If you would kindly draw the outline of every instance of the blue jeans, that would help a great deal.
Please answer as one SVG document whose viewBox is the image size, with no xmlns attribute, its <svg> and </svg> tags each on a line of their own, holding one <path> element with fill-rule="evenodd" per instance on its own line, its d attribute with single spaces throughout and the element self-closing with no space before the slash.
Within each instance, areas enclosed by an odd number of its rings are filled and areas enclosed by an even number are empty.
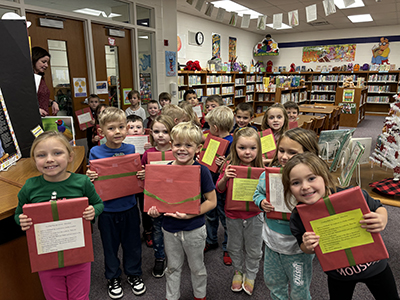
<svg viewBox="0 0 400 300">
<path fill-rule="evenodd" d="M 99 216 L 98 225 L 103 246 L 105 266 L 105 275 L 106 279 L 118 278 L 122 272 L 120 268 L 120 262 L 118 255 L 119 246 L 122 245 L 123 255 L 123 261 L 124 273 L 128 276 L 141 276 L 142 274 L 141 264 L 142 264 L 141 254 L 140 219 L 137 204 L 134 207 L 128 210 L 120 212 L 104 212 Z"/>
<path fill-rule="evenodd" d="M 218 234 L 217 236 L 218 230 L 219 222 L 220 220 L 224 229 L 224 240 L 222 244 L 223 251 L 227 251 L 227 239 L 226 218 L 224 209 L 225 203 L 226 193 L 217 193 L 217 206 L 212 210 L 206 213 L 206 223 L 207 237 L 206 242 L 209 244 L 218 244 Z"/>
<path fill-rule="evenodd" d="M 165 259 L 164 244 L 164 237 L 162 229 L 163 215 L 160 216 L 152 219 L 153 223 L 152 237 L 153 241 L 153 245 L 154 255 L 156 259 Z"/>
</svg>

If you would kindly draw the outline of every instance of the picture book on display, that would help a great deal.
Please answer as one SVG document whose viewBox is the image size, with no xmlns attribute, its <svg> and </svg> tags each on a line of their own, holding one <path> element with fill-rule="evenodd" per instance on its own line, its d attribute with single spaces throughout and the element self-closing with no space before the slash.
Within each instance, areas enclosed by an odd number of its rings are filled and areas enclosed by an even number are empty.
<svg viewBox="0 0 400 300">
<path fill-rule="evenodd" d="M 341 142 L 346 133 L 349 132 L 349 129 L 340 129 L 338 130 L 325 130 L 321 131 L 320 136 L 318 141 L 319 149 L 320 149 L 319 154 L 324 160 L 329 160 L 327 161 L 333 160 L 341 144 Z"/>
<path fill-rule="evenodd" d="M 342 187 L 347 187 L 350 183 L 351 178 L 355 168 L 358 163 L 364 152 L 364 148 L 360 142 L 355 142 L 354 146 L 352 149 L 351 154 L 345 165 L 339 178 L 338 177 L 339 182 Z"/>
<path fill-rule="evenodd" d="M 75 111 L 75 114 L 77 118 L 79 126 L 81 130 L 84 130 L 90 127 L 93 127 L 94 125 L 93 119 L 94 121 L 93 115 L 90 108 L 88 107 Z"/>
<path fill-rule="evenodd" d="M 364 148 L 365 149 L 359 161 L 360 164 L 364 164 L 369 163 L 369 157 L 371 153 L 372 141 L 372 137 L 369 137 L 365 138 L 351 138 L 349 145 L 349 147 L 351 150 L 351 152 L 356 145 L 358 141 Z"/>
<path fill-rule="evenodd" d="M 333 161 L 330 167 L 330 172 L 335 172 L 337 169 L 340 163 L 349 144 L 351 138 L 355 130 L 356 129 L 351 129 L 345 134 L 340 142 L 340 145 L 337 151 Z"/>
<path fill-rule="evenodd" d="M 76 145 L 75 140 L 75 132 L 73 118 L 72 116 L 47 116 L 42 118 L 43 131 L 58 131 L 60 132 L 67 138 L 71 145 L 75 146 Z"/>
</svg>

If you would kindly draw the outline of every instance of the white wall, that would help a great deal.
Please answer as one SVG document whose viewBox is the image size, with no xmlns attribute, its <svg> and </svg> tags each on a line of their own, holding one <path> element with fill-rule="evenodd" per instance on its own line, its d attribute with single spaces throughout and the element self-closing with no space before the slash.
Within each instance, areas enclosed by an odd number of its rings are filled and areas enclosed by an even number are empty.
<svg viewBox="0 0 400 300">
<path fill-rule="evenodd" d="M 310 32 L 306 33 L 286 34 L 273 34 L 272 38 L 278 43 L 289 42 L 310 41 L 331 39 L 367 37 L 382 36 L 399 35 L 400 26 L 383 26 L 379 27 L 374 27 L 325 31 Z M 274 64 L 274 66 L 286 66 L 287 70 L 291 69 L 289 64 L 293 63 L 297 66 L 305 65 L 307 69 L 310 68 L 315 69 L 317 65 L 326 65 L 339 66 L 348 63 L 344 62 L 320 63 L 302 63 L 302 47 L 296 47 L 294 48 L 284 48 L 280 49 L 280 54 L 276 57 L 268 57 L 264 58 L 265 63 L 270 59 Z M 379 38 L 374 43 L 360 44 L 356 44 L 356 55 L 353 64 L 357 63 L 361 66 L 365 63 L 371 64 L 372 53 L 371 48 L 379 43 Z M 389 63 L 396 64 L 396 69 L 400 67 L 400 42 L 389 42 L 390 51 L 389 58 Z"/>
<path fill-rule="evenodd" d="M 198 60 L 202 68 L 207 67 L 207 61 L 212 58 L 212 34 L 217 33 L 221 35 L 221 58 L 223 62 L 227 62 L 229 58 L 229 37 L 233 37 L 237 38 L 237 46 L 236 55 L 238 56 L 238 60 L 248 66 L 253 58 L 252 51 L 253 48 L 256 43 L 262 40 L 263 34 L 257 34 L 246 31 L 239 28 L 224 24 L 220 22 L 200 18 L 180 12 L 177 12 L 178 35 L 181 37 L 184 36 L 186 51 L 186 58 L 180 58 L 178 63 L 185 64 L 190 60 Z M 188 45 L 187 41 L 188 31 L 196 32 L 200 31 L 204 34 L 205 40 L 201 46 Z"/>
</svg>

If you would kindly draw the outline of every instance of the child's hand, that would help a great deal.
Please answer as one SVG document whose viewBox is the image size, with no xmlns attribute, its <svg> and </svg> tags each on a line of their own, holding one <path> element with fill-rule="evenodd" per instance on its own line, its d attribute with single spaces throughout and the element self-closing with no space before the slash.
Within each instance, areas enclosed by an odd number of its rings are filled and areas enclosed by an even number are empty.
<svg viewBox="0 0 400 300">
<path fill-rule="evenodd" d="M 385 229 L 387 221 L 387 218 L 384 216 L 375 212 L 372 212 L 368 213 L 363 216 L 364 220 L 360 220 L 361 228 L 364 228 L 369 232 L 375 233 L 380 232 Z"/>
<path fill-rule="evenodd" d="M 92 139 L 92 143 L 93 141 L 94 143 L 99 141 L 100 140 L 100 136 L 98 135 L 97 135 Z"/>
<path fill-rule="evenodd" d="M 230 166 L 229 164 L 225 170 L 224 176 L 227 180 L 231 178 L 235 178 L 237 176 L 236 171 L 236 169 L 232 168 L 231 164 Z"/>
<path fill-rule="evenodd" d="M 221 157 L 217 157 L 215 161 L 216 165 L 219 167 L 223 164 L 225 160 L 225 156 L 219 156 Z"/>
<path fill-rule="evenodd" d="M 150 217 L 155 218 L 159 217 L 161 215 L 158 211 L 156 207 L 157 206 L 152 206 L 148 211 L 147 213 Z"/>
<path fill-rule="evenodd" d="M 94 125 L 95 123 L 95 119 L 93 119 L 89 122 Z"/>
<path fill-rule="evenodd" d="M 176 213 L 167 213 L 163 214 L 166 216 L 173 217 L 179 219 L 189 219 L 193 217 L 195 215 L 191 215 L 184 213 L 174 212 Z"/>
<path fill-rule="evenodd" d="M 21 229 L 24 231 L 29 230 L 32 225 L 32 219 L 30 218 L 27 217 L 29 216 L 22 214 L 20 214 L 19 217 Z"/>
<path fill-rule="evenodd" d="M 83 218 L 88 221 L 90 221 L 94 219 L 95 215 L 95 210 L 93 206 L 91 205 L 90 205 L 84 210 L 83 214 Z"/>
<path fill-rule="evenodd" d="M 319 238 L 321 238 L 314 233 L 316 232 L 305 232 L 302 237 L 303 243 L 305 247 L 308 251 L 314 252 L 314 248 L 319 245 Z"/>
<path fill-rule="evenodd" d="M 265 166 L 268 166 L 272 161 L 272 159 L 266 159 L 263 155 L 262 159 Z"/>
<path fill-rule="evenodd" d="M 269 202 L 265 199 L 262 200 L 260 205 L 263 210 L 268 213 L 269 212 L 274 211 L 274 206 Z"/>
<path fill-rule="evenodd" d="M 144 150 L 147 150 L 151 148 L 153 146 L 148 142 L 144 144 Z"/>
<path fill-rule="evenodd" d="M 143 180 L 145 179 L 145 171 L 144 166 L 142 166 L 143 170 L 137 172 L 137 175 L 136 175 L 138 179 Z"/>
<path fill-rule="evenodd" d="M 89 165 L 86 167 L 88 168 L 86 172 L 86 174 L 90 179 L 92 182 L 96 179 L 98 178 L 98 174 L 94 171 L 92 171 L 89 169 Z"/>
</svg>

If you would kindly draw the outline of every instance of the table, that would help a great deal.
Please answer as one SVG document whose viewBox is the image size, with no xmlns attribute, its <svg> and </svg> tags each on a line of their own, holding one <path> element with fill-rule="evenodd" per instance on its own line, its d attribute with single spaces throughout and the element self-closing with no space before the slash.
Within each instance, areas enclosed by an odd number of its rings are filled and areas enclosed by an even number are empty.
<svg viewBox="0 0 400 300">
<path fill-rule="evenodd" d="M 316 117 L 312 115 L 299 115 L 298 118 L 297 123 L 298 121 L 298 127 L 300 127 L 302 126 L 304 122 L 312 120 L 312 119 Z M 252 120 L 252 124 L 260 130 L 261 130 L 261 127 L 263 116 L 258 116 L 260 117 L 257 117 Z"/>
<path fill-rule="evenodd" d="M 331 115 L 336 108 L 340 106 L 331 105 L 327 106 L 329 105 L 323 106 L 325 105 L 312 105 L 302 104 L 304 105 L 299 105 L 299 109 L 301 113 L 312 113 L 314 116 L 316 113 L 323 114 L 327 114 Z"/>
</svg>

